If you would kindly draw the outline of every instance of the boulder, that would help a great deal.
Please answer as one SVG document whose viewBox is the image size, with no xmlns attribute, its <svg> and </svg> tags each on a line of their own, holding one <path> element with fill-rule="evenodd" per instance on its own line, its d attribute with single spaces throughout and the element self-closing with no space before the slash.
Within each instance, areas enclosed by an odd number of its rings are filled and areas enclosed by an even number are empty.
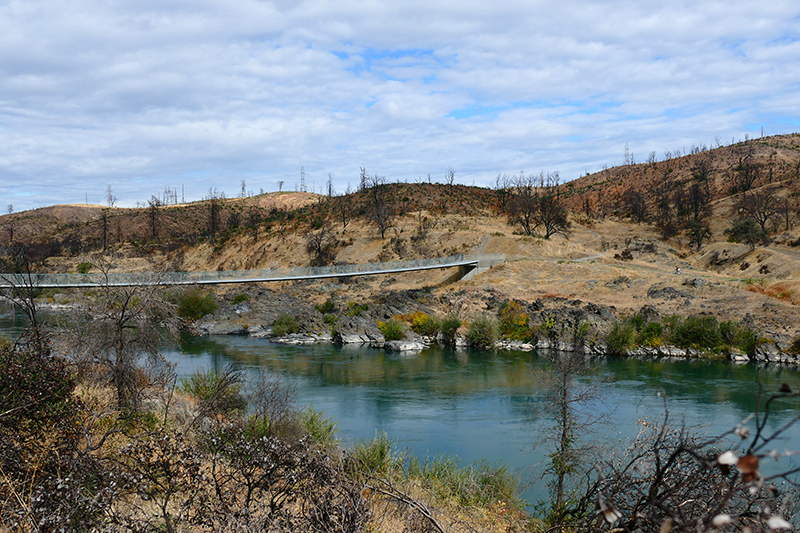
<svg viewBox="0 0 800 533">
<path fill-rule="evenodd" d="M 426 347 L 422 342 L 415 340 L 395 340 L 393 341 L 384 342 L 383 348 L 388 351 L 395 352 L 415 352 L 417 353 L 422 351 Z"/>
<path fill-rule="evenodd" d="M 686 292 L 677 290 L 673 287 L 668 286 L 666 287 L 659 287 L 654 285 L 649 288 L 647 292 L 648 297 L 653 298 L 669 299 L 669 300 L 681 298 L 690 298 L 693 296 Z"/>
</svg>

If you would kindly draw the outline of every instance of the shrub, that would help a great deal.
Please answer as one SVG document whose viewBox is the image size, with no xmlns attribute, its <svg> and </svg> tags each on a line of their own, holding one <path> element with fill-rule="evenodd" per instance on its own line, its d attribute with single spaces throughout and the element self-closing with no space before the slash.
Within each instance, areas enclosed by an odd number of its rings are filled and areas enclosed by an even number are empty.
<svg viewBox="0 0 800 533">
<path fill-rule="evenodd" d="M 455 335 L 457 331 L 462 325 L 462 321 L 455 315 L 449 315 L 440 321 L 439 330 L 442 334 L 446 343 L 449 344 L 453 344 L 455 339 Z"/>
<path fill-rule="evenodd" d="M 703 316 L 693 315 L 686 318 L 682 323 L 676 324 L 676 326 L 671 332 L 671 340 L 674 345 L 681 347 L 704 348 L 708 349 L 714 348 L 720 345 L 722 340 L 719 324 L 716 317 L 712 316 Z"/>
<path fill-rule="evenodd" d="M 408 471 L 409 477 L 419 480 L 421 486 L 429 490 L 437 500 L 444 503 L 454 501 L 464 507 L 490 507 L 501 502 L 504 506 L 510 505 L 513 509 L 522 509 L 522 502 L 516 497 L 519 481 L 504 465 L 491 466 L 482 461 L 466 467 L 460 467 L 458 458 L 447 455 L 438 455 L 432 459 L 426 457 L 424 463 L 414 456 L 409 460 Z"/>
<path fill-rule="evenodd" d="M 297 333 L 300 328 L 298 321 L 292 314 L 284 313 L 278 316 L 272 324 L 271 327 L 273 335 L 278 336 L 284 336 L 293 333 Z"/>
<path fill-rule="evenodd" d="M 429 336 L 433 336 L 439 331 L 439 320 L 435 317 L 433 317 L 423 312 L 418 311 L 411 314 L 408 319 L 411 324 L 411 330 L 420 335 Z"/>
<path fill-rule="evenodd" d="M 346 312 L 347 316 L 351 317 L 360 316 L 362 312 L 368 311 L 368 306 L 365 304 L 359 304 L 353 301 L 349 301 L 347 304 L 347 308 Z"/>
<path fill-rule="evenodd" d="M 241 370 L 234 366 L 229 366 L 221 375 L 216 369 L 196 369 L 187 377 L 182 377 L 180 391 L 197 399 L 201 413 L 209 415 L 215 415 L 220 414 L 228 416 L 242 413 L 247 405 L 247 400 L 241 395 L 242 390 L 243 376 Z"/>
<path fill-rule="evenodd" d="M 320 313 L 324 315 L 330 314 L 334 311 L 335 307 L 333 303 L 329 298 L 323 304 L 319 304 L 315 305 L 315 309 Z"/>
<path fill-rule="evenodd" d="M 649 347 L 654 347 L 661 346 L 663 343 L 664 325 L 659 322 L 650 321 L 643 325 L 639 330 L 637 340 L 638 344 Z"/>
<path fill-rule="evenodd" d="M 218 307 L 213 291 L 206 292 L 199 288 L 194 288 L 186 291 L 178 297 L 178 315 L 192 320 L 198 320 L 203 317 L 216 311 Z"/>
<path fill-rule="evenodd" d="M 723 343 L 736 348 L 749 355 L 754 355 L 758 342 L 758 337 L 754 331 L 749 328 L 740 325 L 732 321 L 724 321 L 719 324 L 720 337 Z"/>
<path fill-rule="evenodd" d="M 250 299 L 249 295 L 243 293 L 236 296 L 232 299 L 232 305 L 236 305 L 243 302 L 249 301 Z"/>
<path fill-rule="evenodd" d="M 337 422 L 331 418 L 325 418 L 324 411 L 317 411 L 311 406 L 300 413 L 299 420 L 301 427 L 313 443 L 325 447 L 330 447 L 337 443 L 336 435 L 337 429 Z"/>
<path fill-rule="evenodd" d="M 499 331 L 502 336 L 514 340 L 525 340 L 530 337 L 529 320 L 529 316 L 524 312 L 521 304 L 516 301 L 511 301 L 503 304 L 500 309 L 499 318 Z"/>
<path fill-rule="evenodd" d="M 400 472 L 403 462 L 403 457 L 393 453 L 393 445 L 384 431 L 382 434 L 369 441 L 358 441 L 351 451 L 350 457 L 353 467 L 355 477 L 363 477 L 367 479 L 378 476 L 394 477 Z"/>
<path fill-rule="evenodd" d="M 378 326 L 386 341 L 400 340 L 406 334 L 406 327 L 402 322 L 394 318 L 392 318 L 384 322 L 378 322 Z"/>
<path fill-rule="evenodd" d="M 615 323 L 609 332 L 606 340 L 609 353 L 613 355 L 624 355 L 626 350 L 635 346 L 636 336 L 636 329 L 631 323 L 625 321 Z"/>
<path fill-rule="evenodd" d="M 326 314 L 323 319 L 324 323 L 329 325 L 333 325 L 337 323 L 338 319 L 338 316 L 334 314 Z"/>
<path fill-rule="evenodd" d="M 492 318 L 485 314 L 479 314 L 474 316 L 468 324 L 468 328 L 467 337 L 473 347 L 484 349 L 493 347 L 497 339 L 498 334 L 496 321 Z"/>
<path fill-rule="evenodd" d="M 86 274 L 90 272 L 93 267 L 92 263 L 90 262 L 79 262 L 76 267 L 76 271 L 81 274 Z"/>
</svg>

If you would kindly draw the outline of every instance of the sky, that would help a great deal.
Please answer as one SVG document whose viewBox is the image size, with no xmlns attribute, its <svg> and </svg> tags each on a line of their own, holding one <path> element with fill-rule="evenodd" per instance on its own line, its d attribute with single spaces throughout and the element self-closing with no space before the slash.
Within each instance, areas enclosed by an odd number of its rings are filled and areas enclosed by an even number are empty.
<svg viewBox="0 0 800 533">
<path fill-rule="evenodd" d="M 724 145 L 750 137 L 800 132 L 800 3 L 795 0 L 747 1 L 576 0 L 572 1 L 332 0 L 0 0 L 0 205 L 2 213 L 64 203 L 106 204 L 109 186 L 118 206 L 134 206 L 170 188 L 188 201 L 200 199 L 213 189 L 233 198 L 244 188 L 252 193 L 299 189 L 302 167 L 307 191 L 321 192 L 330 175 L 336 193 L 358 186 L 360 166 L 391 181 L 443 181 L 448 168 L 455 169 L 456 182 L 490 187 L 500 174 L 559 172 L 562 182 L 624 162 L 626 145 L 636 162 L 695 147 Z"/>
</svg>

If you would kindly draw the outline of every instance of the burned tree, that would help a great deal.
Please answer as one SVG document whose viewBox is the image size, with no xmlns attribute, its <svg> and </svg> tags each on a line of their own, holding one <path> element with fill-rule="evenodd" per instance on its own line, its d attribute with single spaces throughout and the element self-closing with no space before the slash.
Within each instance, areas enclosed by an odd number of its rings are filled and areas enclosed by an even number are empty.
<svg viewBox="0 0 800 533">
<path fill-rule="evenodd" d="M 531 175 L 526 177 L 521 174 L 514 187 L 514 195 L 509 204 L 509 211 L 508 224 L 519 226 L 525 235 L 533 235 L 537 229 L 542 228 L 546 239 L 557 234 L 568 236 L 570 224 L 568 220 L 568 214 L 558 189 L 559 173 L 549 174 L 545 177 L 543 172 L 538 177 Z"/>
<path fill-rule="evenodd" d="M 161 348 L 167 340 L 177 338 L 178 324 L 174 306 L 164 299 L 157 284 L 114 286 L 110 279 L 111 263 L 104 261 L 96 261 L 93 266 L 100 271 L 101 286 L 94 300 L 90 302 L 84 313 L 68 316 L 56 336 L 65 352 L 74 354 L 81 374 L 111 386 L 115 390 L 117 407 L 122 411 L 131 412 L 139 409 L 146 390 L 164 386 L 172 378 L 172 368 L 160 352 Z"/>
<path fill-rule="evenodd" d="M 385 238 L 386 231 L 392 227 L 394 222 L 394 210 L 390 205 L 389 187 L 385 177 L 377 175 L 370 176 L 366 174 L 365 169 L 361 168 L 362 180 L 366 184 L 368 197 L 368 216 L 370 221 L 375 227 L 380 235 L 381 239 Z"/>
<path fill-rule="evenodd" d="M 324 225 L 319 231 L 309 234 L 306 241 L 306 250 L 310 258 L 310 262 L 311 266 L 324 266 L 329 265 L 335 260 L 337 247 L 339 246 L 339 242 L 328 225 Z"/>
</svg>

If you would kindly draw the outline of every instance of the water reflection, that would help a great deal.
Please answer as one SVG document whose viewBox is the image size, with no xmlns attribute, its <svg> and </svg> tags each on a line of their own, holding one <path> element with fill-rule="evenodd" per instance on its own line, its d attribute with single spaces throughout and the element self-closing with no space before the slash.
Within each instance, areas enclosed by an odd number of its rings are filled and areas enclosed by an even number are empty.
<svg viewBox="0 0 800 533">
<path fill-rule="evenodd" d="M 509 352 L 456 352 L 434 348 L 417 355 L 399 355 L 365 347 L 318 345 L 302 347 L 282 346 L 247 337 L 183 337 L 180 348 L 166 349 L 166 356 L 176 363 L 178 373 L 184 376 L 200 366 L 221 369 L 234 360 L 251 370 L 277 372 L 296 384 L 300 406 L 311 404 L 337 420 L 343 440 L 368 439 L 382 431 L 417 455 L 455 454 L 465 463 L 485 459 L 519 468 L 542 462 L 548 449 L 531 450 L 531 444 L 539 439 L 552 422 L 536 393 L 541 389 L 538 376 L 549 371 L 547 360 L 533 353 Z M 592 440 L 623 443 L 634 435 L 641 419 L 655 420 L 663 415 L 665 394 L 668 399 L 671 419 L 692 426 L 703 426 L 708 433 L 717 434 L 732 428 L 756 408 L 759 379 L 767 391 L 775 391 L 784 383 L 800 391 L 800 371 L 776 366 L 735 365 L 722 361 L 646 361 L 608 358 L 595 361 L 585 381 L 604 383 L 600 400 L 586 409 L 591 412 L 613 410 L 613 427 L 602 426 L 602 434 L 592 435 Z M 775 429 L 796 415 L 798 400 L 775 402 L 771 428 Z M 545 496 L 546 486 L 539 478 L 524 496 L 531 502 Z M 800 450 L 800 430 L 789 433 L 786 447 Z M 7 320 L 0 328 L 12 334 L 20 326 Z"/>
</svg>

